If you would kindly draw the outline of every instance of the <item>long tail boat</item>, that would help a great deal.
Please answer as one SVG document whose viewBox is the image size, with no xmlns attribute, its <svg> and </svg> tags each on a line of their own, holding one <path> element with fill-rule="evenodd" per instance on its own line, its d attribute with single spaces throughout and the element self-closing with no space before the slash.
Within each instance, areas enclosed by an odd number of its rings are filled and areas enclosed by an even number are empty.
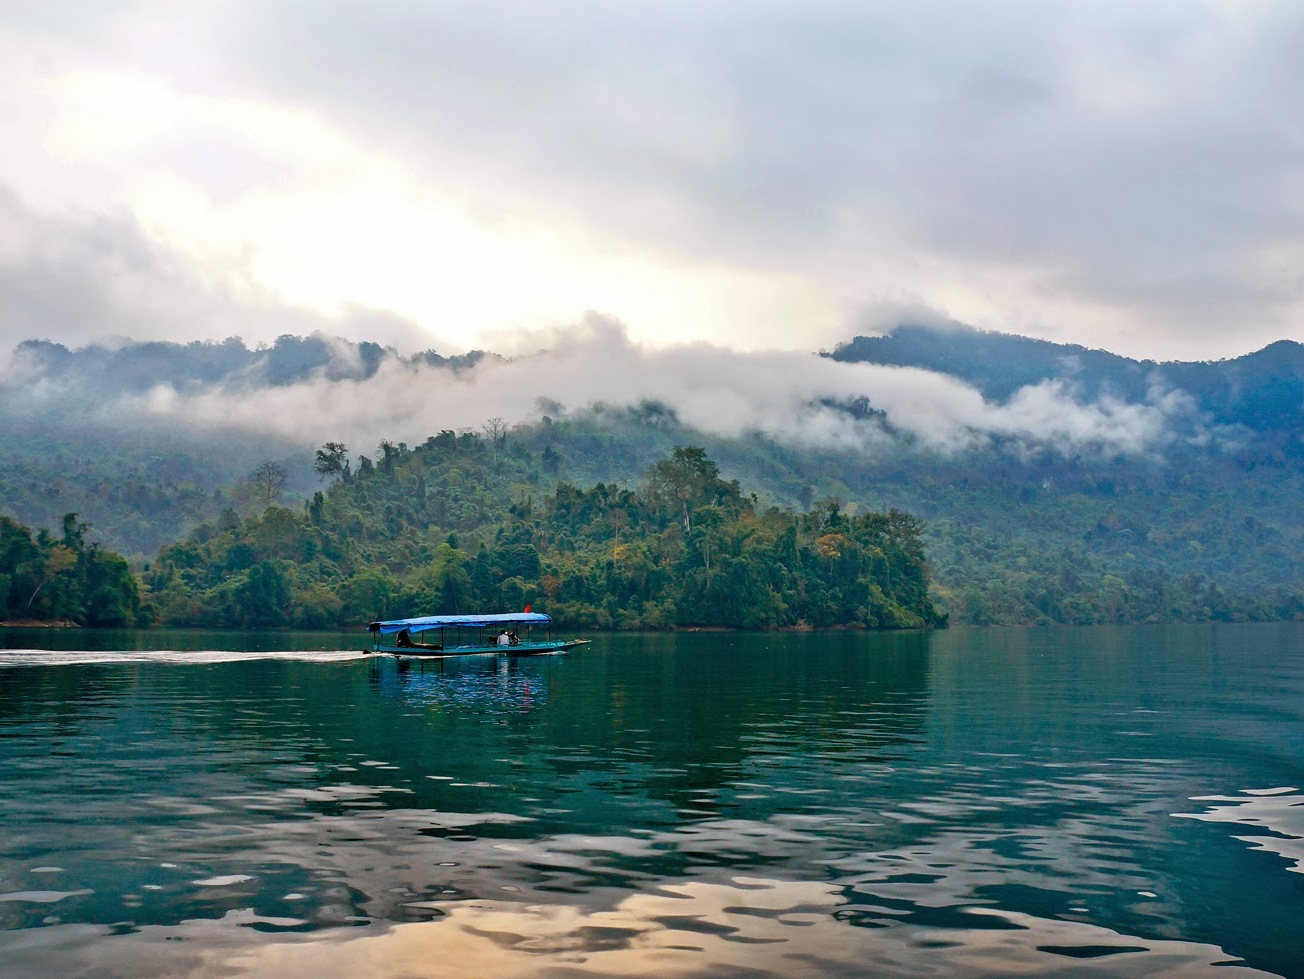
<svg viewBox="0 0 1304 979">
<path fill-rule="evenodd" d="M 589 642 L 583 639 L 554 640 L 551 636 L 551 617 L 546 614 L 527 610 L 523 612 L 476 615 L 440 615 L 370 622 L 371 651 L 416 657 L 439 657 L 473 655 L 502 655 L 517 656 L 559 653 Z"/>
</svg>

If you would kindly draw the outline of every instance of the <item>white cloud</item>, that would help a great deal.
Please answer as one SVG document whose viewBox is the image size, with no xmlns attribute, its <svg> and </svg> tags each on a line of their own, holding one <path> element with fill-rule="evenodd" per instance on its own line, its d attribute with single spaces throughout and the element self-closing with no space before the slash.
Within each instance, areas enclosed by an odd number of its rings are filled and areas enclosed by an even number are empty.
<svg viewBox="0 0 1304 979">
<path fill-rule="evenodd" d="M 672 408 L 684 423 L 702 431 L 729 436 L 758 431 L 790 445 L 885 452 L 901 434 L 925 450 L 944 453 L 985 446 L 997 439 L 1022 451 L 1143 455 L 1159 451 L 1173 438 L 1173 423 L 1190 420 L 1193 409 L 1185 395 L 1155 393 L 1145 405 L 1107 399 L 1081 403 L 1064 382 L 1049 382 L 1020 390 L 1004 404 L 986 401 L 978 391 L 948 376 L 917 369 L 845 363 L 798 352 L 740 352 L 702 343 L 654 348 L 632 342 L 620 324 L 594 315 L 578 326 L 534 335 L 534 349 L 511 360 L 485 359 L 473 368 L 457 371 L 387 357 L 373 376 L 364 380 L 319 377 L 293 385 L 269 386 L 246 383 L 182 393 L 163 383 L 140 395 L 97 401 L 91 410 L 102 424 L 164 424 L 281 436 L 309 445 L 335 439 L 366 446 L 384 438 L 415 443 L 443 429 L 476 429 L 489 417 L 500 416 L 513 423 L 538 420 L 542 403 L 559 403 L 569 412 L 656 402 Z M 876 418 L 860 419 L 830 406 L 863 397 L 886 416 L 887 429 Z M 29 370 L 21 372 L 30 396 L 32 378 Z"/>
</svg>

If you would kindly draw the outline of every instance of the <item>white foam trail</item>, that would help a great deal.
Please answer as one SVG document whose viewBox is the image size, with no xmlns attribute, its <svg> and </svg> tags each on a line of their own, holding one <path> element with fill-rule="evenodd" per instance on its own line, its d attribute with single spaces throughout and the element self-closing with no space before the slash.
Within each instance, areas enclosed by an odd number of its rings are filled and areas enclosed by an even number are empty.
<svg viewBox="0 0 1304 979">
<path fill-rule="evenodd" d="M 316 651 L 224 651 L 216 650 L 194 651 L 157 650 L 139 651 L 70 651 L 21 649 L 0 651 L 0 667 L 62 666 L 102 664 L 156 663 L 182 665 L 203 665 L 260 660 L 275 660 L 320 663 L 339 663 L 363 659 L 371 654 L 360 650 Z"/>
</svg>

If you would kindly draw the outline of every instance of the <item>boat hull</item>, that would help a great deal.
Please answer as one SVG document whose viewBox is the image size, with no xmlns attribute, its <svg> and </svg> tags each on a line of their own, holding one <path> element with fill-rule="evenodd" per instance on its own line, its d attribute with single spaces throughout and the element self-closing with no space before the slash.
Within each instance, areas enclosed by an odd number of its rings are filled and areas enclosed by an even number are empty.
<svg viewBox="0 0 1304 979">
<path fill-rule="evenodd" d="M 590 642 L 583 639 L 549 640 L 533 642 L 524 642 L 514 645 L 461 645 L 436 649 L 380 643 L 374 644 L 370 652 L 387 653 L 397 656 L 420 658 L 444 658 L 458 656 L 494 656 L 498 655 L 517 656 L 545 655 L 565 652 L 570 649 Z"/>
</svg>

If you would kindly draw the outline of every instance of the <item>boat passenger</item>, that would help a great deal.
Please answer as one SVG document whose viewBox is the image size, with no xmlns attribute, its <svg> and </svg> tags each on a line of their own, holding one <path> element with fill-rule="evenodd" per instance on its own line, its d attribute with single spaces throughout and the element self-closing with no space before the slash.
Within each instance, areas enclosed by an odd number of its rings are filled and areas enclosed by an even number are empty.
<svg viewBox="0 0 1304 979">
<path fill-rule="evenodd" d="M 516 645 L 520 644 L 520 640 L 517 634 L 510 629 L 507 633 L 508 640 L 510 645 Z"/>
<path fill-rule="evenodd" d="M 497 638 L 497 645 L 502 646 L 509 645 L 511 641 L 506 630 L 501 630 Z"/>
<path fill-rule="evenodd" d="M 400 647 L 412 647 L 413 643 L 411 639 L 410 632 L 406 627 L 397 633 L 396 645 Z"/>
</svg>

